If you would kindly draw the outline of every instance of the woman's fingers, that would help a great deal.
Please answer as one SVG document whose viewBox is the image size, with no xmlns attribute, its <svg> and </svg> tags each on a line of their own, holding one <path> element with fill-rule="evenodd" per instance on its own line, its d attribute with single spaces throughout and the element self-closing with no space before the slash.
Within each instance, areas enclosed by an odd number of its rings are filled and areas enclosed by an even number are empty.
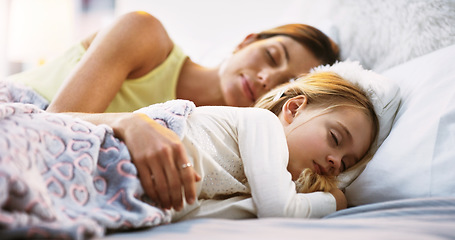
<svg viewBox="0 0 455 240">
<path fill-rule="evenodd" d="M 158 196 L 158 195 L 154 186 L 154 181 L 152 177 L 153 177 L 148 167 L 146 166 L 142 166 L 136 162 L 135 163 L 135 164 L 138 170 L 138 173 L 141 184 L 145 192 L 150 199 L 154 202 L 158 203 L 160 202 Z"/>
<path fill-rule="evenodd" d="M 194 171 L 193 167 L 187 167 L 183 169 L 183 165 L 189 163 L 187 155 L 184 147 L 177 135 L 173 132 L 154 121 L 143 114 L 133 114 L 133 118 L 124 123 L 127 127 L 122 124 L 117 128 L 124 128 L 117 131 L 122 133 L 121 136 L 127 145 L 138 171 L 141 183 L 146 193 L 152 200 L 157 202 L 162 207 L 167 209 L 172 208 L 180 210 L 183 206 L 182 188 L 185 192 L 185 196 L 188 203 L 193 203 L 196 196 L 196 191 L 195 182 L 200 180 L 199 175 Z"/>
<path fill-rule="evenodd" d="M 169 155 L 164 155 L 166 160 L 160 161 L 164 164 L 163 168 L 166 175 L 169 188 L 169 196 L 171 203 L 172 207 L 178 211 L 182 209 L 183 205 L 182 188 L 185 193 L 185 197 L 186 201 L 190 204 L 194 203 L 196 196 L 196 182 L 200 181 L 200 177 L 195 171 L 193 167 L 191 162 L 189 162 L 186 152 L 183 146 L 179 143 L 180 144 L 172 144 L 171 150 Z"/>
<path fill-rule="evenodd" d="M 163 195 L 162 197 L 167 199 L 167 201 L 162 203 L 173 208 L 179 211 L 183 207 L 182 188 L 182 184 L 180 181 L 179 173 L 174 163 L 174 158 L 175 156 L 174 151 L 176 146 L 171 145 L 163 149 L 160 156 L 160 162 L 162 165 L 162 171 L 165 175 L 166 180 L 168 184 L 168 188 L 167 191 L 159 192 L 160 196 Z M 158 181 L 157 185 L 161 184 Z"/>
<path fill-rule="evenodd" d="M 196 182 L 200 181 L 201 178 L 194 169 L 192 164 L 189 162 L 185 162 L 183 159 L 179 164 L 178 166 L 180 171 L 180 179 L 183 184 L 183 187 L 187 203 L 192 204 L 193 204 L 196 198 Z M 183 153 L 178 153 L 181 154 Z M 182 159 L 184 158 L 179 158 Z"/>
<path fill-rule="evenodd" d="M 159 156 L 155 156 L 147 159 L 146 160 L 149 165 L 148 167 L 150 168 L 151 174 L 150 176 L 153 180 L 153 184 L 151 187 L 156 193 L 157 197 L 158 198 L 154 200 L 164 209 L 168 209 L 172 208 L 170 196 L 169 198 L 169 187 L 166 174 L 165 173 L 162 168 L 161 162 L 159 161 L 160 157 Z"/>
</svg>

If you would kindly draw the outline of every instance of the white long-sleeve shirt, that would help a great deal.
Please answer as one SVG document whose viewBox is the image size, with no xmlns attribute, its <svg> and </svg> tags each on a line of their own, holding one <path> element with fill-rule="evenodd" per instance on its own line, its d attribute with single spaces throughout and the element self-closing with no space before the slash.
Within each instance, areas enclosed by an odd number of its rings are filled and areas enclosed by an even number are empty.
<svg viewBox="0 0 455 240">
<path fill-rule="evenodd" d="M 196 171 L 201 175 L 202 179 L 197 186 L 197 192 L 198 200 L 192 205 L 186 205 L 183 211 L 173 213 L 173 221 L 198 217 L 220 217 L 224 218 L 267 217 L 290 217 L 315 218 L 324 216 L 336 210 L 336 200 L 330 193 L 317 192 L 308 194 L 297 194 L 290 174 L 287 170 L 288 158 L 288 149 L 282 125 L 277 117 L 268 110 L 256 108 L 245 108 L 210 106 L 196 108 L 187 120 L 187 127 L 182 140 Z"/>
</svg>

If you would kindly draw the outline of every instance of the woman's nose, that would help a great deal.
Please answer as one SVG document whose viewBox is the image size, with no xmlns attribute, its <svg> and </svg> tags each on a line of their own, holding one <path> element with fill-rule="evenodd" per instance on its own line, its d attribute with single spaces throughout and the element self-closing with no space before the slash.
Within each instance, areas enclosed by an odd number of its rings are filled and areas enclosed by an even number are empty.
<svg viewBox="0 0 455 240">
<path fill-rule="evenodd" d="M 260 85 L 261 85 L 264 90 L 269 91 L 274 86 L 270 86 L 272 85 L 272 74 L 270 72 L 266 71 L 262 71 L 258 73 L 258 81 Z"/>
<path fill-rule="evenodd" d="M 264 90 L 268 91 L 272 89 L 276 86 L 281 83 L 280 79 L 281 79 L 283 74 L 278 71 L 275 71 L 271 69 L 267 70 L 264 70 L 258 73 L 258 80 L 261 85 L 264 89 Z"/>
<path fill-rule="evenodd" d="M 279 69 L 264 69 L 258 73 L 258 81 L 266 92 L 272 89 L 278 85 L 287 82 L 291 79 L 285 70 Z"/>
</svg>

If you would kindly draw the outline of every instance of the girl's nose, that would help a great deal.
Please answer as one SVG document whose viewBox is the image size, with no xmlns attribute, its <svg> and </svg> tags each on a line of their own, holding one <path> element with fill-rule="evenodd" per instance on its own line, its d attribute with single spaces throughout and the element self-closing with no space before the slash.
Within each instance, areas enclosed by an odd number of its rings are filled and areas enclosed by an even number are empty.
<svg viewBox="0 0 455 240">
<path fill-rule="evenodd" d="M 340 172 L 342 157 L 338 156 L 334 154 L 327 156 L 327 161 L 329 166 L 329 170 L 328 172 L 333 175 L 338 175 Z"/>
</svg>

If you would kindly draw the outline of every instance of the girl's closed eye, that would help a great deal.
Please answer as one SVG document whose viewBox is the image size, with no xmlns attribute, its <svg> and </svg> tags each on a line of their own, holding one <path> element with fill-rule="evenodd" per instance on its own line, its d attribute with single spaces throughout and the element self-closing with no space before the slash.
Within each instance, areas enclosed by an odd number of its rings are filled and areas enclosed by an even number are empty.
<svg viewBox="0 0 455 240">
<path fill-rule="evenodd" d="M 344 172 L 347 168 L 346 169 L 346 164 L 344 160 L 342 160 L 341 163 L 341 167 L 340 172 Z"/>
<path fill-rule="evenodd" d="M 272 55 L 270 50 L 268 49 L 267 48 L 266 52 L 268 60 L 271 64 L 272 66 L 276 66 L 278 65 L 277 62 Z"/>
<path fill-rule="evenodd" d="M 330 133 L 332 140 L 335 145 L 335 146 L 339 146 L 339 138 L 335 132 L 334 131 L 330 131 Z"/>
</svg>

